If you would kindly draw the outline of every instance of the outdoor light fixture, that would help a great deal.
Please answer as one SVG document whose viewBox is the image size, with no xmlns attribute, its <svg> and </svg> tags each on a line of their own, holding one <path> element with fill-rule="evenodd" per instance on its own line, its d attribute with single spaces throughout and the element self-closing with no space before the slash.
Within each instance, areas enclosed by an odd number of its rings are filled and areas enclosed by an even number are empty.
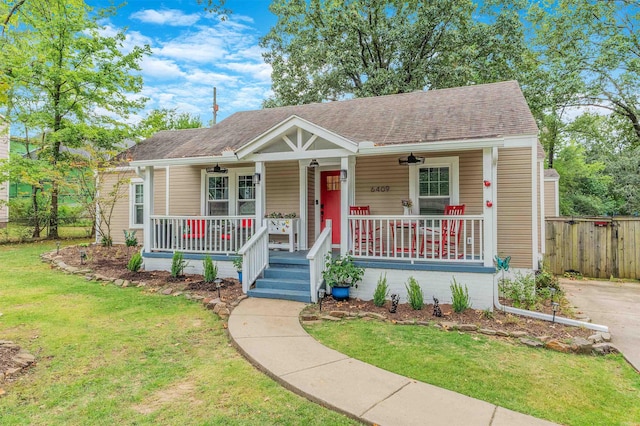
<svg viewBox="0 0 640 426">
<path fill-rule="evenodd" d="M 554 296 L 556 292 L 556 289 L 552 287 L 549 287 L 550 296 L 551 300 L 551 302 L 554 302 Z"/>
<path fill-rule="evenodd" d="M 59 254 L 60 247 L 61 245 L 60 241 L 56 241 L 56 245 L 57 249 L 56 254 Z"/>
<path fill-rule="evenodd" d="M 552 323 L 555 323 L 555 318 L 557 310 L 558 312 L 559 307 L 559 303 L 555 302 L 552 302 L 551 305 L 553 313 Z"/>
<path fill-rule="evenodd" d="M 318 161 L 316 159 L 312 159 L 308 167 L 313 168 L 318 167 L 319 165 Z"/>
<path fill-rule="evenodd" d="M 345 169 L 341 169 L 340 172 L 340 180 L 343 182 L 347 181 L 347 175 L 348 177 L 347 170 Z"/>
<path fill-rule="evenodd" d="M 254 174 L 254 179 L 256 184 L 259 184 L 261 181 L 261 174 L 257 172 L 255 173 Z"/>
<path fill-rule="evenodd" d="M 318 295 L 319 309 L 321 312 L 322 308 L 322 301 L 324 298 L 326 294 L 326 290 L 322 288 L 318 290 Z"/>
<path fill-rule="evenodd" d="M 226 168 L 220 167 L 219 164 L 217 164 L 212 168 L 207 168 L 206 171 L 208 173 L 221 173 L 223 174 L 228 172 L 228 169 Z"/>
<path fill-rule="evenodd" d="M 222 280 L 223 279 L 218 278 L 214 280 L 218 294 L 218 298 L 220 298 L 220 291 Z"/>
<path fill-rule="evenodd" d="M 408 157 L 399 158 L 399 164 L 402 165 L 424 164 L 425 160 L 425 157 L 414 156 L 412 152 Z"/>
<path fill-rule="evenodd" d="M 85 263 L 86 257 L 87 259 L 87 254 L 86 250 L 79 250 L 80 259 L 81 265 L 84 265 Z"/>
</svg>

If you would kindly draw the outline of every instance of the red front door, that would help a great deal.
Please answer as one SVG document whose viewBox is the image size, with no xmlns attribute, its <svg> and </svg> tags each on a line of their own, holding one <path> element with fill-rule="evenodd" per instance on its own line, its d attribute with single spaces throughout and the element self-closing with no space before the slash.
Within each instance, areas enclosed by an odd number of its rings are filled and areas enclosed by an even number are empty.
<svg viewBox="0 0 640 426">
<path fill-rule="evenodd" d="M 340 244 L 340 213 L 341 193 L 340 170 L 332 171 L 321 172 L 321 178 L 320 182 L 321 188 L 320 206 L 321 224 L 321 230 L 325 229 L 325 220 L 332 220 L 332 244 Z"/>
</svg>

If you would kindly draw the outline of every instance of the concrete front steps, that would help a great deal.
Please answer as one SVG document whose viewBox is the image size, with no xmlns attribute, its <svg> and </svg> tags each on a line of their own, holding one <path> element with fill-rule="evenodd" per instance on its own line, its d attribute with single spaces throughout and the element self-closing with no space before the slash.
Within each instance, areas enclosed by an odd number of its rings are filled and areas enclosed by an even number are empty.
<svg viewBox="0 0 640 426">
<path fill-rule="evenodd" d="M 254 287 L 250 289 L 247 294 L 251 297 L 288 300 L 311 303 L 309 276 L 309 265 L 307 260 L 302 261 L 295 259 L 270 259 L 270 267 L 264 271 L 264 277 L 257 280 Z"/>
</svg>

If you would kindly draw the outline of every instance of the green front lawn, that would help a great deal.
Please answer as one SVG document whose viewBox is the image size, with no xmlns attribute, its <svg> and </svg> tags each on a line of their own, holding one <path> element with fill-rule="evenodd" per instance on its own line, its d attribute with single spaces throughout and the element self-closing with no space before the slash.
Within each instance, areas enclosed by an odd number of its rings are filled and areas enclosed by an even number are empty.
<svg viewBox="0 0 640 426">
<path fill-rule="evenodd" d="M 542 349 L 532 349 L 521 345 L 474 334 L 441 331 L 433 327 L 396 325 L 359 319 L 334 323 L 327 321 L 320 324 L 306 327 L 308 332 L 320 342 L 345 354 L 387 370 L 520 412 L 568 425 L 640 425 L 640 375 L 628 365 L 620 355 L 603 357 L 565 354 Z"/>
<path fill-rule="evenodd" d="M 175 425 L 198 424 L 314 424 L 318 425 L 353 424 L 353 421 L 310 402 L 288 391 L 255 369 L 230 346 L 222 322 L 215 315 L 183 297 L 169 297 L 146 293 L 139 289 L 102 285 L 56 271 L 39 261 L 38 254 L 56 248 L 53 242 L 0 246 L 0 339 L 15 341 L 37 357 L 37 365 L 16 382 L 0 384 L 8 393 L 0 399 L 0 424 L 5 425 L 58 424 L 73 425 L 170 424 Z"/>
</svg>

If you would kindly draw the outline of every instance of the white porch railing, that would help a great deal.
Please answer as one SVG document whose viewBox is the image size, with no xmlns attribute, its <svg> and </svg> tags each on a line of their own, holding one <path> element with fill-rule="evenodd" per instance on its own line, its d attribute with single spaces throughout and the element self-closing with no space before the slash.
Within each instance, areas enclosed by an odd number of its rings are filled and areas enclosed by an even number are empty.
<svg viewBox="0 0 640 426">
<path fill-rule="evenodd" d="M 151 234 L 151 251 L 177 251 L 186 252 L 231 254 L 236 252 L 254 235 L 256 227 L 255 216 L 168 216 L 152 215 L 150 228 Z"/>
<path fill-rule="evenodd" d="M 482 215 L 412 216 L 349 215 L 350 250 L 355 258 L 385 259 L 394 260 L 398 259 L 428 261 L 467 262 L 484 262 L 484 219 Z"/>
<path fill-rule="evenodd" d="M 264 269 L 268 267 L 269 263 L 269 253 L 268 246 L 269 238 L 268 227 L 262 226 L 237 253 L 243 258 L 242 277 L 242 285 L 243 293 L 247 293 L 251 285 L 262 273 Z"/>
<path fill-rule="evenodd" d="M 316 304 L 318 297 L 318 291 L 323 281 L 322 273 L 325 268 L 325 256 L 332 251 L 331 230 L 332 227 L 331 220 L 327 220 L 325 228 L 321 233 L 307 255 L 307 259 L 309 260 L 310 274 L 310 283 L 311 301 Z"/>
</svg>

